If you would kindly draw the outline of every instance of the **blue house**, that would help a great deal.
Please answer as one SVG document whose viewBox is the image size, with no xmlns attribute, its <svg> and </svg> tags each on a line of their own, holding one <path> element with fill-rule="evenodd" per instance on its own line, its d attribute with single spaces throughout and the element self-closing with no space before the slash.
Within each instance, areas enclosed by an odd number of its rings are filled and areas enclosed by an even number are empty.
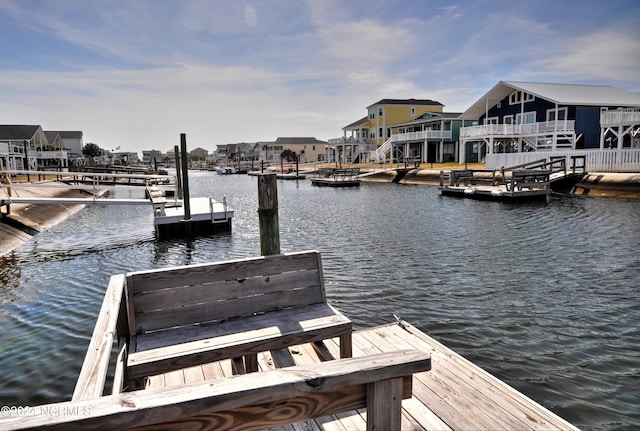
<svg viewBox="0 0 640 431">
<path fill-rule="evenodd" d="M 551 156 L 586 155 L 589 170 L 612 170 L 623 171 L 640 169 L 640 95 L 608 86 L 562 84 L 501 81 L 462 114 L 460 118 L 478 120 L 476 125 L 462 128 L 460 132 L 461 153 L 459 162 L 486 161 L 488 170 L 505 166 L 512 166 Z"/>
</svg>

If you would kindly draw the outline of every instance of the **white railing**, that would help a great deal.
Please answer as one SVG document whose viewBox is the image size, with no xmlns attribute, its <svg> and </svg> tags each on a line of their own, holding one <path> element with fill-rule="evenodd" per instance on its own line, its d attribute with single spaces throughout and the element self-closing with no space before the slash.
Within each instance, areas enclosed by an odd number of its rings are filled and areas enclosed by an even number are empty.
<svg viewBox="0 0 640 431">
<path fill-rule="evenodd" d="M 575 133 L 575 120 L 562 120 L 560 121 L 551 121 L 523 124 L 495 124 L 472 126 L 460 128 L 460 134 L 461 138 L 468 138 L 488 136 L 497 136 L 530 135 L 546 134 L 559 132 L 560 133 Z"/>
<path fill-rule="evenodd" d="M 623 125 L 640 124 L 640 108 L 628 108 L 626 109 L 612 110 L 602 111 L 600 117 L 600 121 L 601 127 L 610 127 L 619 125 Z"/>
<path fill-rule="evenodd" d="M 350 137 L 342 137 L 338 138 L 332 138 L 328 140 L 328 145 L 331 146 L 349 144 L 367 144 L 366 140 L 362 138 Z"/>
<path fill-rule="evenodd" d="M 63 150 L 58 150 L 60 151 L 37 151 L 35 152 L 35 156 L 39 159 L 62 159 L 62 158 L 66 159 L 67 157 L 67 152 Z"/>
<path fill-rule="evenodd" d="M 423 131 L 411 132 L 399 134 L 391 135 L 392 142 L 402 142 L 422 140 L 429 139 L 452 139 L 452 132 L 445 130 L 425 130 Z"/>
<path fill-rule="evenodd" d="M 538 151 L 534 152 L 514 153 L 494 153 L 486 155 L 486 169 L 499 169 L 503 167 L 508 167 L 526 164 L 545 158 L 565 156 L 568 168 L 571 164 L 570 156 L 586 156 L 586 170 L 589 172 L 640 172 L 640 149 L 606 150 L 593 149 L 589 150 L 564 151 L 544 152 Z"/>
</svg>

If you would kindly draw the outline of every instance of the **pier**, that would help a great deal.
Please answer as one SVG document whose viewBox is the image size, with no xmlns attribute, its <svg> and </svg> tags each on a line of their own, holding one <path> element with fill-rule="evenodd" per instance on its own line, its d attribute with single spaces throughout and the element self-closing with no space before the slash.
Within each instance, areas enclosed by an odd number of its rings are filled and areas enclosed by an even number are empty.
<svg viewBox="0 0 640 431">
<path fill-rule="evenodd" d="M 441 171 L 439 188 L 443 196 L 462 197 L 481 200 L 489 200 L 519 202 L 523 201 L 548 200 L 555 189 L 565 192 L 578 182 L 586 173 L 583 157 L 573 157 L 572 167 L 567 169 L 565 157 L 549 160 L 543 159 L 530 163 L 497 170 L 473 170 L 465 169 L 461 170 Z"/>
<path fill-rule="evenodd" d="M 28 414 L 0 418 L 0 429 L 15 430 L 43 427 L 50 430 L 147 428 L 177 430 L 197 422 L 201 430 L 263 429 L 292 424 L 291 429 L 333 429 L 556 430 L 578 430 L 574 426 L 449 349 L 399 317 L 396 322 L 351 332 L 348 318 L 306 293 L 317 289 L 324 294 L 321 269 L 313 262 L 321 262 L 308 253 L 294 253 L 117 275 L 111 277 L 72 400 L 38 407 L 38 411 L 64 411 L 78 414 L 60 415 Z M 132 304 L 159 309 L 169 306 L 172 297 L 195 304 L 183 307 L 180 315 L 173 314 L 168 330 L 158 329 L 164 320 L 157 312 L 134 314 Z M 196 294 L 212 283 L 220 286 L 234 306 L 220 306 L 216 300 L 202 304 Z M 308 315 L 288 312 L 281 301 L 265 301 L 263 295 L 293 299 Z M 232 294 L 250 287 L 264 286 L 258 302 Z M 270 305 L 264 314 L 241 310 L 240 301 L 253 308 Z M 156 341 L 143 341 L 137 326 L 145 327 Z M 325 318 L 311 308 L 314 301 L 326 309 Z M 305 293 L 294 297 L 282 290 L 287 286 Z M 107 379 L 110 364 L 116 364 L 113 380 Z M 222 324 L 232 331 L 217 337 Z M 205 319 L 203 310 L 220 310 Z M 187 335 L 193 340 L 185 345 L 178 339 Z M 290 328 L 285 332 L 272 332 L 269 328 Z M 194 292 L 182 292 L 186 282 Z M 239 320 L 228 313 L 244 314 Z M 158 338 L 156 332 L 172 332 Z M 190 328 L 200 318 L 202 323 Z"/>
</svg>

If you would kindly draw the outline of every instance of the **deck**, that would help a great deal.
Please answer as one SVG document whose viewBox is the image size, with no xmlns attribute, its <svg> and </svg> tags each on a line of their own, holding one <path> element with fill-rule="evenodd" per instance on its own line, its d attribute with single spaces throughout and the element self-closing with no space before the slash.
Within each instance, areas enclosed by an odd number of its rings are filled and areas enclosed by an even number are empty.
<svg viewBox="0 0 640 431">
<path fill-rule="evenodd" d="M 432 367 L 430 371 L 415 374 L 413 378 L 413 397 L 403 401 L 402 430 L 577 430 L 575 427 L 425 334 L 407 322 L 399 322 L 353 332 L 353 356 L 357 357 L 382 352 L 390 352 L 406 349 L 417 349 L 431 354 Z M 339 343 L 334 339 L 314 346 L 309 344 L 258 354 L 259 372 L 287 366 L 309 364 L 339 357 Z M 167 387 L 222 377 L 244 372 L 231 359 L 149 377 L 147 388 Z M 276 428 L 280 431 L 289 430 L 357 430 L 366 429 L 366 411 L 354 411 L 332 416 L 318 418 Z"/>
</svg>

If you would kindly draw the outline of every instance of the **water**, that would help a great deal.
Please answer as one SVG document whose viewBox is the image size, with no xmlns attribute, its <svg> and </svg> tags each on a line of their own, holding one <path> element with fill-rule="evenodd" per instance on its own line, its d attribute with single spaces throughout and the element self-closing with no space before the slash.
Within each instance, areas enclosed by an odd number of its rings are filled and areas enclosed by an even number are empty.
<svg viewBox="0 0 640 431">
<path fill-rule="evenodd" d="M 517 205 L 441 197 L 436 187 L 365 183 L 358 189 L 316 188 L 307 181 L 278 181 L 281 251 L 321 250 L 329 301 L 352 318 L 358 328 L 391 322 L 398 315 L 576 425 L 587 430 L 637 429 L 640 425 L 640 305 L 637 289 L 640 284 L 640 202 L 589 198 L 554 198 L 553 202 Z M 192 196 L 225 196 L 235 212 L 232 233 L 191 240 L 155 241 L 150 207 L 88 207 L 26 244 L 0 263 L 0 405 L 31 405 L 70 399 L 110 274 L 122 272 L 259 255 L 257 179 L 244 175 L 222 176 L 206 172 L 191 173 Z M 126 190 L 117 197 L 140 197 Z"/>
</svg>

